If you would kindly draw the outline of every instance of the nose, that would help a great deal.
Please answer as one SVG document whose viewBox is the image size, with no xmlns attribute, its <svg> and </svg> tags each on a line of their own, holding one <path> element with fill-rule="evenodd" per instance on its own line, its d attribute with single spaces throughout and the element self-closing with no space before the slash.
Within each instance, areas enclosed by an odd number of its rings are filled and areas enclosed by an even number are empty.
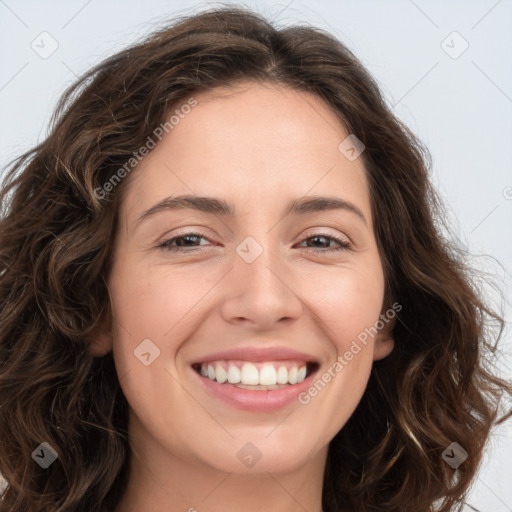
<svg viewBox="0 0 512 512">
<path fill-rule="evenodd" d="M 224 320 L 232 324 L 244 325 L 258 331 L 268 331 L 283 325 L 289 325 L 299 318 L 303 310 L 303 305 L 298 295 L 299 287 L 291 272 L 277 258 L 265 251 L 252 263 L 248 263 L 235 254 L 234 268 L 229 274 L 228 289 L 221 309 Z"/>
</svg>

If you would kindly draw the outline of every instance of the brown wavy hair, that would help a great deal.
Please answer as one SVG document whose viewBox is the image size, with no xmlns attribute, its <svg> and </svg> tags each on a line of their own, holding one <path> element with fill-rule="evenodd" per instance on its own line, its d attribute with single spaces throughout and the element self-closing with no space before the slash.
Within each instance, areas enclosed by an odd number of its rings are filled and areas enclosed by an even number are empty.
<svg viewBox="0 0 512 512">
<path fill-rule="evenodd" d="M 323 507 L 327 512 L 414 511 L 459 511 L 479 466 L 485 442 L 498 413 L 499 398 L 511 386 L 499 378 L 491 365 L 504 322 L 476 292 L 470 269 L 440 229 L 445 215 L 427 176 L 431 160 L 427 150 L 386 105 L 373 78 L 347 48 L 330 34 L 308 26 L 278 28 L 251 10 L 231 5 L 182 18 L 100 63 L 66 90 L 57 106 L 47 139 L 9 165 L 0 196 L 0 472 L 9 483 L 0 502 L 0 512 L 55 511 L 97 512 L 114 509 L 126 486 L 130 452 L 127 436 L 128 405 L 120 387 L 111 353 L 96 358 L 87 350 L 90 339 L 113 322 L 107 284 L 120 200 L 129 176 L 110 188 L 104 186 L 177 106 L 192 94 L 244 80 L 280 84 L 317 95 L 331 107 L 350 134 L 355 134 L 366 146 L 363 157 L 369 183 L 376 237 L 385 274 L 387 298 L 403 305 L 394 328 L 395 349 L 390 356 L 374 364 L 367 389 L 353 416 L 330 443 L 323 489 Z M 455 471 L 442 459 L 442 451 L 455 440 L 468 452 L 468 458 Z M 44 470 L 30 456 L 43 440 L 56 450 L 58 459 Z"/>
</svg>

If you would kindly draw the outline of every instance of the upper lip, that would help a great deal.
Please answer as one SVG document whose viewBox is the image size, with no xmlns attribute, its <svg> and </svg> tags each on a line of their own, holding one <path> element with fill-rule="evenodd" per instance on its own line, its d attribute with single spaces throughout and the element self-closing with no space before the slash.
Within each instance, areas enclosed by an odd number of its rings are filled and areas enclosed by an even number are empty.
<svg viewBox="0 0 512 512">
<path fill-rule="evenodd" d="M 226 360 L 239 360 L 253 362 L 278 361 L 281 360 L 301 360 L 305 362 L 318 363 L 314 356 L 284 346 L 268 347 L 267 348 L 250 346 L 248 347 L 238 347 L 231 349 L 208 354 L 203 357 L 197 359 L 195 363 L 202 363 L 211 361 Z"/>
</svg>

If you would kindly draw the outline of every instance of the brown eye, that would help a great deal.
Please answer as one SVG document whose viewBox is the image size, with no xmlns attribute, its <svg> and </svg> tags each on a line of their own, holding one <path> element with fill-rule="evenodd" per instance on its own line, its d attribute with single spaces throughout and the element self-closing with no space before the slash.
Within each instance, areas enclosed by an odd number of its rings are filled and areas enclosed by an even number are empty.
<svg viewBox="0 0 512 512">
<path fill-rule="evenodd" d="M 316 251 L 322 252 L 331 251 L 346 250 L 351 247 L 350 243 L 346 240 L 335 236 L 324 234 L 317 234 L 315 235 L 304 239 L 302 243 L 312 243 L 305 248 L 310 248 Z M 334 246 L 330 245 L 333 240 L 338 246 Z"/>
<path fill-rule="evenodd" d="M 207 240 L 202 234 L 190 232 L 163 241 L 158 247 L 163 250 L 170 251 L 187 251 L 183 248 L 191 247 L 189 248 L 198 248 L 202 245 L 198 243 L 200 239 Z"/>
</svg>

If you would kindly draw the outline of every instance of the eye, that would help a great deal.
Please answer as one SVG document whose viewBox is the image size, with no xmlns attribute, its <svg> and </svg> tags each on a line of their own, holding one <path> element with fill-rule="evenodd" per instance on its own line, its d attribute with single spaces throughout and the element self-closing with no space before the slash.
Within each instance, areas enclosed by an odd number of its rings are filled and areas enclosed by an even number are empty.
<svg viewBox="0 0 512 512">
<path fill-rule="evenodd" d="M 196 244 L 200 239 L 207 240 L 202 234 L 193 232 L 189 232 L 163 241 L 158 247 L 163 250 L 170 251 L 187 251 L 187 247 L 194 249 L 198 247 Z M 172 245 L 175 243 L 176 241 L 176 245 Z"/>
<path fill-rule="evenodd" d="M 304 239 L 302 243 L 312 241 L 315 245 L 307 247 L 305 248 L 310 248 L 317 252 L 336 251 L 343 250 L 347 250 L 351 248 L 351 244 L 346 240 L 336 236 L 320 233 Z M 329 245 L 331 241 L 335 241 L 338 245 L 333 247 Z"/>
<path fill-rule="evenodd" d="M 189 252 L 206 249 L 207 247 L 200 247 L 209 244 L 199 244 L 200 240 L 208 240 L 205 236 L 200 233 L 194 232 L 189 232 L 163 241 L 158 247 L 164 251 Z M 311 249 L 316 252 L 325 252 L 332 251 L 347 250 L 351 248 L 351 243 L 340 237 L 320 233 L 306 238 L 301 243 L 306 242 L 308 245 L 311 240 L 314 245 L 301 246 L 302 248 Z M 335 242 L 338 246 L 331 246 L 331 242 Z"/>
</svg>

